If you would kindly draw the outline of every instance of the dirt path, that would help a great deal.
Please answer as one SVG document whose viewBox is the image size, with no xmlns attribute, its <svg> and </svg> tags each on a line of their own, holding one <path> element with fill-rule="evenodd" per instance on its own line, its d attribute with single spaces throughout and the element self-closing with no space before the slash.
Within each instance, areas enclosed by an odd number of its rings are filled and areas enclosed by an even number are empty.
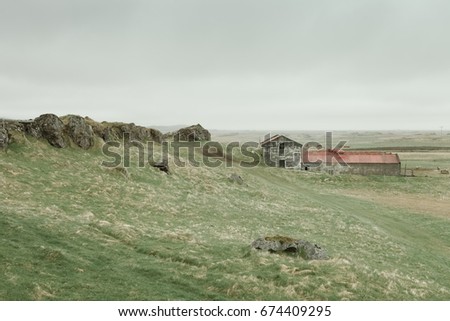
<svg viewBox="0 0 450 321">
<path fill-rule="evenodd" d="M 340 191 L 341 194 L 344 195 L 375 202 L 380 204 L 394 207 L 407 209 L 412 211 L 426 213 L 438 217 L 450 218 L 450 198 L 442 195 L 440 198 L 423 195 L 410 195 L 402 193 L 395 193 L 397 194 L 365 191 L 359 191 L 353 190 L 351 191 Z"/>
</svg>

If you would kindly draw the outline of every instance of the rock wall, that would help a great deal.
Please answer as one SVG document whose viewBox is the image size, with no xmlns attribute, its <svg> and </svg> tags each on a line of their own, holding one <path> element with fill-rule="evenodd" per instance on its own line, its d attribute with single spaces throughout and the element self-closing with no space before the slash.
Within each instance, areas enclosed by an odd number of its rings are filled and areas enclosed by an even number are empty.
<svg viewBox="0 0 450 321">
<path fill-rule="evenodd" d="M 44 139 L 51 145 L 58 148 L 63 148 L 72 144 L 84 149 L 88 149 L 94 146 L 96 137 L 106 141 L 117 140 L 121 140 L 125 132 L 130 133 L 130 139 L 145 142 L 149 141 L 162 142 L 162 133 L 158 130 L 135 125 L 134 123 L 114 123 L 106 122 L 98 123 L 88 117 L 83 117 L 75 115 L 68 115 L 60 118 L 53 114 L 44 114 L 32 120 L 0 120 L 0 149 L 6 149 L 10 143 L 20 143 L 25 140 L 26 136 L 30 136 L 40 139 Z"/>
</svg>

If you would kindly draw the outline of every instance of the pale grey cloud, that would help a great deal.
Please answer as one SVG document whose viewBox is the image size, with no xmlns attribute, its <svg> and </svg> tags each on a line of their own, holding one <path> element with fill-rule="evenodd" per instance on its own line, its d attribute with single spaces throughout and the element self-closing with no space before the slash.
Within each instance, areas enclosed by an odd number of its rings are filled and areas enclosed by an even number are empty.
<svg viewBox="0 0 450 321">
<path fill-rule="evenodd" d="M 150 0 L 108 1 L 104 0 L 78 1 L 73 0 L 15 1 L 0 0 L 0 116 L 30 118 L 46 112 L 61 114 L 75 113 L 99 119 L 131 121 L 145 125 L 163 125 L 200 122 L 209 128 L 256 129 L 400 129 L 404 128 L 433 129 L 443 125 L 450 129 L 450 93 L 447 88 L 450 81 L 450 46 L 447 34 L 450 29 L 450 2 L 441 0 L 419 1 L 375 1 L 225 0 L 175 0 L 155 1 Z"/>
</svg>

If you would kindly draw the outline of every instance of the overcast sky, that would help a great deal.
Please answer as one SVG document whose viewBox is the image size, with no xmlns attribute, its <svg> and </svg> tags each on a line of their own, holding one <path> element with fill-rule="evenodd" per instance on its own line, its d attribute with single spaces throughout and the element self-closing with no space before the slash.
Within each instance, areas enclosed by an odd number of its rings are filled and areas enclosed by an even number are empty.
<svg viewBox="0 0 450 321">
<path fill-rule="evenodd" d="M 0 0 L 0 117 L 15 118 L 33 118 L 49 112 L 59 115 L 78 114 L 100 120 L 134 122 L 141 125 L 201 124 L 210 129 L 359 129 L 446 129 L 450 128 L 450 1 L 446 0 L 313 0 L 157 0 Z"/>
</svg>

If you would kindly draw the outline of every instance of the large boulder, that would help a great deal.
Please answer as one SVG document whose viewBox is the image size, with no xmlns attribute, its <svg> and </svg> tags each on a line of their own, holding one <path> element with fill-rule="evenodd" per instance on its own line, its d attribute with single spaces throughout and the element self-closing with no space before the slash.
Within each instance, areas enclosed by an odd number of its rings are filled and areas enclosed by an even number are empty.
<svg viewBox="0 0 450 321">
<path fill-rule="evenodd" d="M 90 125 L 93 130 L 95 136 L 97 136 L 101 138 L 103 138 L 105 129 L 104 123 L 101 123 L 97 122 L 89 117 L 86 116 L 84 119 L 87 125 Z"/>
<path fill-rule="evenodd" d="M 174 135 L 174 139 L 181 141 L 210 141 L 211 139 L 211 135 L 209 131 L 204 128 L 199 124 L 195 125 L 179 129 Z"/>
<path fill-rule="evenodd" d="M 162 140 L 162 133 L 158 130 L 141 126 L 137 126 L 133 124 L 132 125 L 131 130 L 130 135 L 131 133 L 131 139 L 137 140 L 142 142 L 149 141 L 161 142 Z"/>
<path fill-rule="evenodd" d="M 64 125 L 62 121 L 56 115 L 52 114 L 43 114 L 34 120 L 27 128 L 29 133 L 34 136 L 38 138 L 42 137 L 46 139 L 51 145 L 55 147 L 62 148 L 66 146 L 66 142 L 64 138 Z"/>
<path fill-rule="evenodd" d="M 3 129 L 3 143 L 5 146 L 4 148 L 9 146 L 12 144 L 17 143 L 22 144 L 26 143 L 25 132 L 25 123 L 31 123 L 33 120 L 28 121 L 10 120 L 1 120 L 0 130 Z M 5 144 L 6 141 L 6 146 Z"/>
<path fill-rule="evenodd" d="M 8 146 L 9 141 L 8 130 L 7 132 L 6 128 L 0 128 L 0 150 L 6 150 L 6 149 Z"/>
<path fill-rule="evenodd" d="M 297 255 L 301 257 L 306 260 L 319 260 L 328 259 L 328 255 L 326 254 L 325 250 L 318 245 L 304 240 L 296 239 L 291 238 L 282 236 L 268 236 L 259 238 L 252 242 L 251 246 L 256 249 L 268 251 L 274 253 L 285 253 Z"/>
<path fill-rule="evenodd" d="M 94 132 L 91 126 L 87 124 L 84 118 L 80 116 L 70 115 L 65 118 L 66 124 L 66 130 L 69 136 L 73 141 L 76 144 L 80 147 L 84 149 L 88 149 L 94 145 Z"/>
<path fill-rule="evenodd" d="M 133 123 L 114 123 L 102 122 L 103 130 L 99 136 L 103 138 L 106 141 L 117 141 L 123 139 L 124 133 L 130 133 L 130 140 L 135 140 L 144 143 L 148 141 L 161 142 L 162 140 L 162 133 L 158 130 L 141 126 L 138 126 Z"/>
</svg>

